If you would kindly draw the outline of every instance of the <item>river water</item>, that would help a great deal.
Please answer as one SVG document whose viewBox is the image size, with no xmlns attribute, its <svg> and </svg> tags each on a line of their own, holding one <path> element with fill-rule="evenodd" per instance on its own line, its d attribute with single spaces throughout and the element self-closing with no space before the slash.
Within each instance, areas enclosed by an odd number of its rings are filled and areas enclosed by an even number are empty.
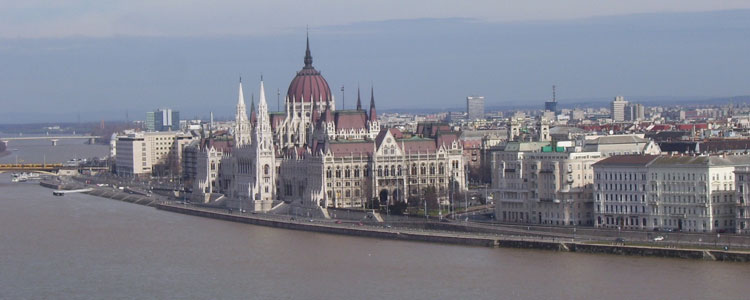
<svg viewBox="0 0 750 300">
<path fill-rule="evenodd" d="M 538 250 L 496 249 L 362 238 L 277 229 L 177 214 L 138 205 L 80 194 L 53 197 L 50 190 L 31 183 L 9 183 L 8 175 L 0 175 L 0 299 L 119 299 L 123 298 L 260 299 L 535 299 L 553 298 L 574 299 L 626 299 L 643 298 L 674 299 L 746 299 L 750 292 L 750 264 L 673 259 L 549 252 Z"/>
<path fill-rule="evenodd" d="M 7 149 L 11 153 L 0 157 L 0 164 L 7 163 L 45 163 L 63 163 L 72 159 L 78 159 L 99 157 L 103 158 L 109 155 L 109 145 L 95 145 L 85 144 L 87 141 L 83 139 L 62 139 L 58 141 L 57 146 L 51 146 L 51 141 L 47 140 L 12 140 L 8 142 Z"/>
</svg>

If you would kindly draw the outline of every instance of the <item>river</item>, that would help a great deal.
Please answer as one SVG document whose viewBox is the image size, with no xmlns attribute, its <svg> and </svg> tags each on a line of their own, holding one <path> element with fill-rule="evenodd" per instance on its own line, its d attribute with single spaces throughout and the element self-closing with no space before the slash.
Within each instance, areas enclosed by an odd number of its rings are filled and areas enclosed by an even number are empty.
<svg viewBox="0 0 750 300">
<path fill-rule="evenodd" d="M 7 149 L 10 153 L 5 156 L 0 156 L 0 163 L 42 163 L 46 161 L 48 163 L 63 163 L 72 159 L 92 158 L 97 157 L 103 158 L 109 155 L 109 145 L 86 144 L 87 140 L 83 139 L 62 139 L 58 141 L 57 146 L 52 146 L 50 140 L 12 140 L 8 142 Z"/>
<path fill-rule="evenodd" d="M 0 299 L 30 298 L 77 299 L 128 298 L 261 299 L 531 299 L 554 298 L 579 299 L 601 298 L 616 299 L 645 298 L 674 299 L 743 299 L 750 293 L 750 287 L 744 283 L 750 276 L 750 266 L 746 264 L 659 258 L 548 252 L 539 250 L 496 249 L 362 238 L 277 229 L 176 214 L 138 205 L 80 194 L 53 197 L 50 190 L 31 183 L 10 183 L 7 175 L 0 176 Z"/>
</svg>

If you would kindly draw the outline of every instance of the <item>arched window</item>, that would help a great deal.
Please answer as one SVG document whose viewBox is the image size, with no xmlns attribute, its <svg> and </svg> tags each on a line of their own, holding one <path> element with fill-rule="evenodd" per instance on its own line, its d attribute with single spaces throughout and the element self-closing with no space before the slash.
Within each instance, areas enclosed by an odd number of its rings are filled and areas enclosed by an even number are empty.
<svg viewBox="0 0 750 300">
<path fill-rule="evenodd" d="M 385 169 L 385 176 L 389 176 L 389 170 L 387 166 L 383 169 Z"/>
<path fill-rule="evenodd" d="M 420 174 L 424 174 L 422 175 L 426 174 L 426 166 L 423 162 L 420 167 Z"/>
<path fill-rule="evenodd" d="M 442 175 L 445 173 L 445 168 L 443 163 L 440 163 L 439 166 L 439 174 Z"/>
<path fill-rule="evenodd" d="M 264 175 L 267 175 L 265 176 L 269 175 L 270 167 L 267 163 L 265 166 L 264 164 Z"/>
<path fill-rule="evenodd" d="M 435 175 L 435 167 L 434 163 L 431 163 L 430 166 L 430 175 Z"/>
<path fill-rule="evenodd" d="M 383 176 L 382 170 L 382 166 L 378 166 L 378 170 L 377 173 L 379 177 L 382 176 Z"/>
<path fill-rule="evenodd" d="M 401 165 L 398 165 L 398 174 L 396 175 L 401 176 L 402 174 L 402 169 Z"/>
<path fill-rule="evenodd" d="M 354 177 L 356 178 L 360 177 L 360 171 L 359 167 L 355 167 L 354 172 Z"/>
<path fill-rule="evenodd" d="M 392 165 L 391 168 L 391 174 L 394 176 L 396 176 L 396 171 L 395 166 Z"/>
<path fill-rule="evenodd" d="M 336 172 L 336 178 L 341 178 L 341 169 L 340 171 L 339 167 L 337 167 Z"/>
<path fill-rule="evenodd" d="M 413 165 L 412 163 L 411 174 L 412 175 L 416 175 L 417 173 L 417 165 L 415 162 Z"/>
<path fill-rule="evenodd" d="M 351 174 L 351 171 L 348 166 L 345 170 L 345 178 L 350 178 Z"/>
<path fill-rule="evenodd" d="M 327 167 L 326 176 L 327 178 L 331 178 L 332 176 L 332 172 L 330 166 L 328 169 Z"/>
</svg>

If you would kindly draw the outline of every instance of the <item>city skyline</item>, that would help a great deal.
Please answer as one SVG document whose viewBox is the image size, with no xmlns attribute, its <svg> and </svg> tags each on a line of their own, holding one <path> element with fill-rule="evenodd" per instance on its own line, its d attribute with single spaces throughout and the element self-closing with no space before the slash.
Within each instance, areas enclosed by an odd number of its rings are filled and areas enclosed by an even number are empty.
<svg viewBox="0 0 750 300">
<path fill-rule="evenodd" d="M 485 95 L 488 109 L 522 103 L 541 105 L 551 99 L 550 85 L 557 85 L 560 106 L 578 102 L 605 103 L 619 94 L 635 102 L 669 98 L 694 100 L 749 95 L 743 81 L 750 69 L 750 61 L 743 54 L 750 50 L 750 43 L 740 37 L 750 29 L 750 9 L 716 12 L 660 13 L 538 22 L 488 22 L 475 19 L 430 19 L 366 22 L 337 26 L 310 27 L 311 45 L 317 68 L 328 76 L 339 106 L 353 107 L 357 86 L 367 89 L 374 84 L 383 111 L 410 110 L 421 107 L 429 100 L 435 110 L 456 110 L 467 95 Z M 232 116 L 232 88 L 240 74 L 249 79 L 265 75 L 271 112 L 277 110 L 276 91 L 283 93 L 303 55 L 298 49 L 304 41 L 305 28 L 300 27 L 285 33 L 265 36 L 174 37 L 89 37 L 46 39 L 6 39 L 7 44 L 0 49 L 0 63 L 8 70 L 0 75 L 0 105 L 13 108 L 0 113 L 3 123 L 22 123 L 53 119 L 64 121 L 104 119 L 124 120 L 127 113 L 132 119 L 156 107 L 174 107 L 190 117 L 206 117 L 212 110 L 219 118 Z M 342 85 L 346 87 L 346 98 L 339 92 Z"/>
</svg>

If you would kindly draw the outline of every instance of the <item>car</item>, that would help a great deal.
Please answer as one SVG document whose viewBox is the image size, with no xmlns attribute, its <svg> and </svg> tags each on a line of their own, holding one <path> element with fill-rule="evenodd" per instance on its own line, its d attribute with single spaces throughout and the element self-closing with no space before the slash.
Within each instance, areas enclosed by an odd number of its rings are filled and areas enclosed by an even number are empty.
<svg viewBox="0 0 750 300">
<path fill-rule="evenodd" d="M 654 228 L 653 229 L 654 232 L 659 232 L 660 230 L 660 228 L 656 227 Z"/>
<path fill-rule="evenodd" d="M 335 222 L 336 224 L 340 224 L 343 222 L 340 220 L 336 220 Z"/>
<path fill-rule="evenodd" d="M 313 219 L 309 219 L 309 222 L 314 222 L 314 220 Z"/>
<path fill-rule="evenodd" d="M 619 237 L 614 240 L 617 243 L 624 243 L 625 241 L 625 239 L 621 237 Z"/>
<path fill-rule="evenodd" d="M 392 228 L 392 226 L 390 225 L 386 225 L 383 227 L 388 228 Z"/>
<path fill-rule="evenodd" d="M 663 241 L 665 238 L 662 236 L 657 236 L 652 239 L 655 241 Z"/>
<path fill-rule="evenodd" d="M 364 223 L 360 222 L 359 221 L 358 226 L 363 226 L 363 224 Z"/>
</svg>

